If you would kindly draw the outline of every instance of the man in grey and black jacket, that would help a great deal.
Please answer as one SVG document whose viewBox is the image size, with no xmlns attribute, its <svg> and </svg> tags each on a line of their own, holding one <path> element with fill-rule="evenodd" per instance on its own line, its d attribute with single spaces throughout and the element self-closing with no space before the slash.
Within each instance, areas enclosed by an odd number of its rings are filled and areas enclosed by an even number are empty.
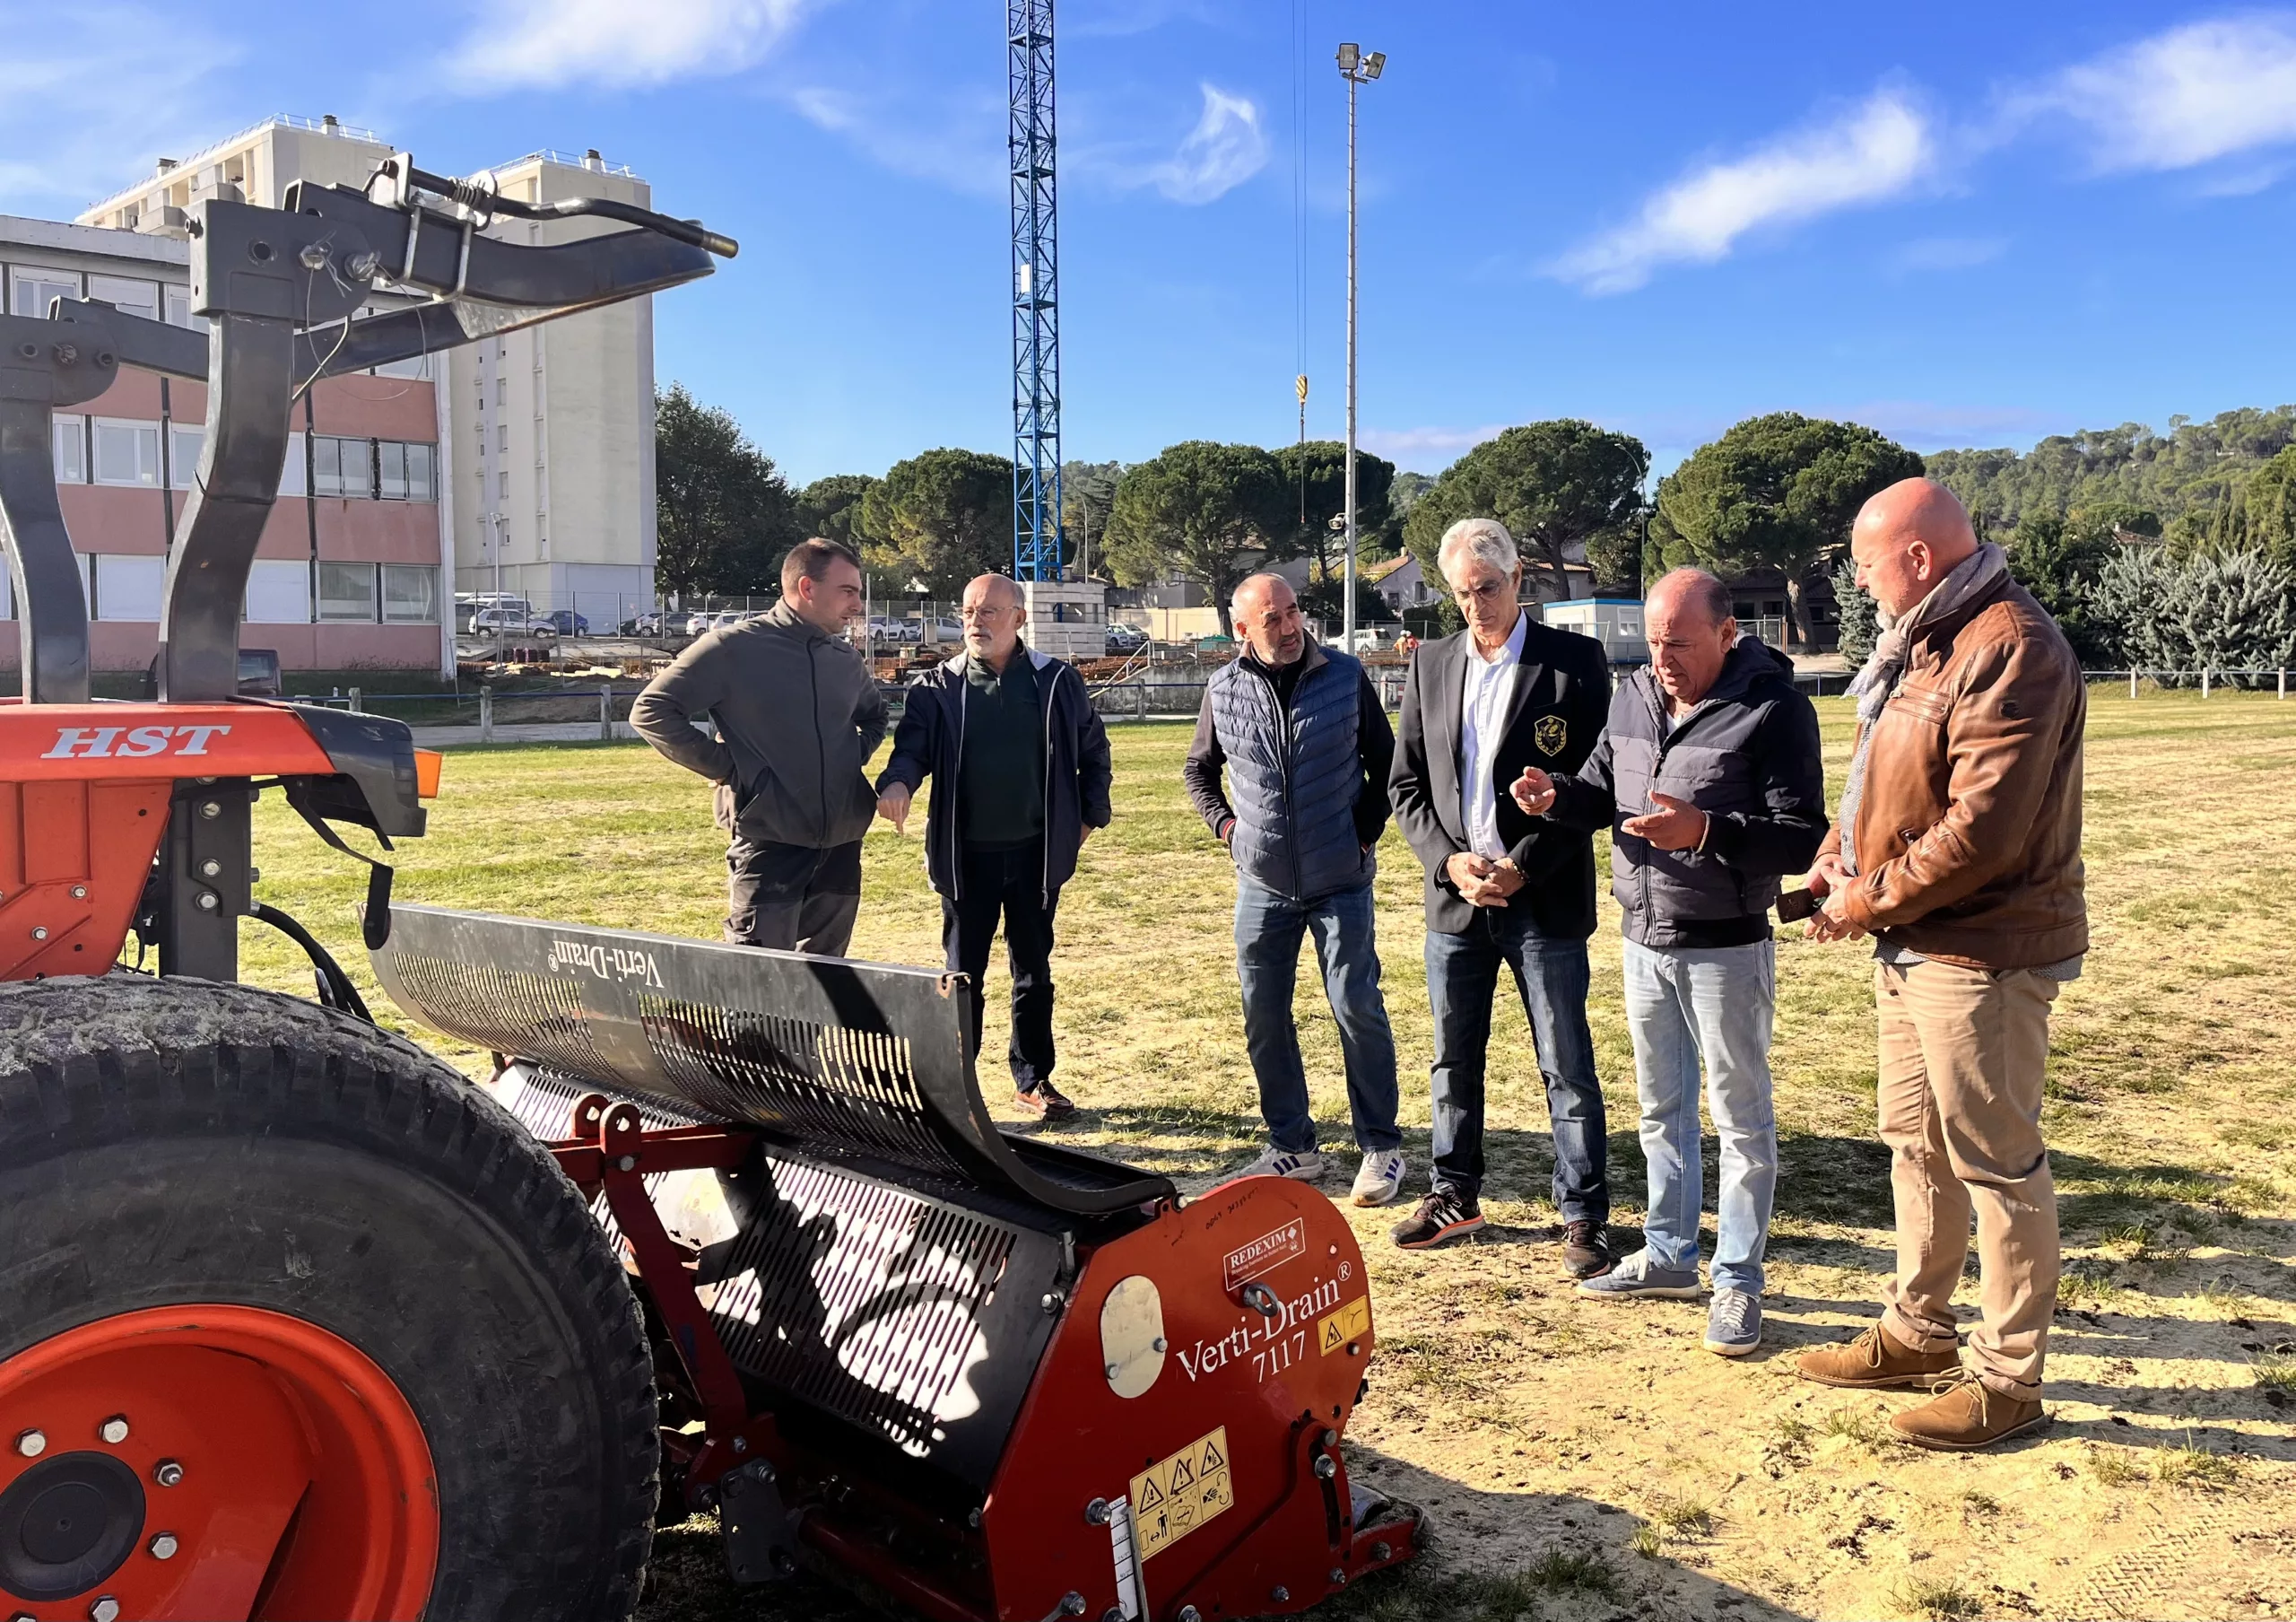
<svg viewBox="0 0 2296 1622">
<path fill-rule="evenodd" d="M 631 726 L 663 755 L 717 783 L 717 821 L 729 832 L 727 941 L 828 955 L 843 955 L 849 944 L 860 898 L 862 842 L 876 807 L 865 766 L 886 731 L 887 710 L 870 667 L 841 632 L 863 610 L 862 576 L 850 551 L 815 538 L 798 545 L 783 562 L 781 602 L 759 618 L 703 635 L 648 685 L 631 706 Z M 714 719 L 719 738 L 711 738 L 694 725 L 705 712 Z"/>
<path fill-rule="evenodd" d="M 1372 889 L 1376 847 L 1389 815 L 1386 784 L 1393 753 L 1392 730 L 1361 664 L 1349 654 L 1324 650 L 1309 638 L 1293 590 L 1280 576 L 1262 572 L 1244 580 L 1232 596 L 1232 623 L 1247 650 L 1210 679 L 1183 772 L 1195 808 L 1231 853 L 1239 876 L 1234 929 L 1247 1040 L 1271 1144 L 1248 1172 L 1315 1182 L 1324 1172 L 1292 1005 L 1303 936 L 1313 934 L 1343 1051 L 1354 1137 L 1362 1158 L 1351 1196 L 1357 1206 L 1384 1206 L 1397 1195 L 1405 1169 L 1398 1128 L 1396 1052 L 1379 983 Z"/>
<path fill-rule="evenodd" d="M 1066 1119 L 1076 1108 L 1054 1085 L 1053 988 L 1050 963 L 1059 890 L 1074 874 L 1083 842 L 1110 820 L 1111 756 L 1105 729 L 1074 666 L 1027 647 L 1021 638 L 1027 616 L 1022 589 L 1008 577 L 990 573 L 970 582 L 961 603 L 966 649 L 909 689 L 891 758 L 878 780 L 878 811 L 903 830 L 913 794 L 929 775 L 935 781 L 926 827 L 926 876 L 942 900 L 946 965 L 968 977 L 976 1056 L 985 1007 L 983 980 L 1001 917 L 1012 978 L 1009 1061 L 1019 1110 L 1037 1119 Z"/>
<path fill-rule="evenodd" d="M 1644 1248 L 1578 1289 L 1603 1300 L 1696 1297 L 1700 1197 L 1699 1094 L 1701 1056 L 1720 1151 L 1718 1208 L 1707 1350 L 1737 1356 L 1760 1344 L 1763 1254 L 1779 1164 L 1768 1059 L 1775 1002 L 1775 959 L 1770 916 L 1783 875 L 1806 869 L 1826 832 L 1819 733 L 1813 706 L 1793 685 L 1791 661 L 1737 631 L 1727 589 L 1704 571 L 1683 568 L 1661 579 L 1644 606 L 1651 664 L 1619 685 L 1603 737 L 1581 769 L 1568 775 L 1526 768 L 1510 789 L 1519 808 L 1578 831 L 1612 826 L 1612 892 L 1622 907 L 1626 1009 L 1635 1051 L 1648 1195 Z"/>
</svg>

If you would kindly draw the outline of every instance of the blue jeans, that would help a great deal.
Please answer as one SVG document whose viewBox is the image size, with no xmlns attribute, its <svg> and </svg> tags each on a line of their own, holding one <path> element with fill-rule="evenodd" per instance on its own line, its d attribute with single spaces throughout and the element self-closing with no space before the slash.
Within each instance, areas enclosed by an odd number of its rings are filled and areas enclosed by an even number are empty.
<svg viewBox="0 0 2296 1622">
<path fill-rule="evenodd" d="M 1424 957 L 1436 1043 L 1431 1072 L 1434 1185 L 1465 1198 L 1477 1197 L 1484 1173 L 1483 1124 L 1487 1050 L 1500 966 L 1510 967 L 1531 1025 L 1548 1099 L 1554 1150 L 1552 1199 L 1562 1219 L 1605 1224 L 1609 1218 L 1605 1106 L 1595 1071 L 1586 1007 L 1590 976 L 1585 941 L 1547 937 L 1511 909 L 1483 909 L 1462 934 L 1427 933 Z"/>
<path fill-rule="evenodd" d="M 1239 873 L 1234 929 L 1248 1048 L 1258 1086 L 1262 1113 L 1274 1147 L 1292 1154 L 1313 1152 L 1318 1143 L 1292 1008 L 1302 934 L 1313 934 L 1326 990 L 1340 1035 L 1355 1141 L 1363 1153 L 1398 1147 L 1398 1086 L 1393 1038 L 1379 985 L 1380 967 L 1375 946 L 1372 889 L 1368 884 L 1309 902 L 1296 902 Z"/>
<path fill-rule="evenodd" d="M 1713 1286 L 1760 1295 L 1765 1283 L 1762 1261 L 1779 1168 L 1769 1057 L 1775 1004 L 1775 949 L 1770 941 L 1725 948 L 1648 948 L 1628 940 L 1623 946 L 1625 1003 L 1636 1058 L 1641 1120 L 1639 1134 L 1648 1169 L 1648 1201 L 1645 1244 L 1655 1265 L 1694 1273 L 1698 1264 L 1702 1176 L 1700 1123 L 1700 1060 L 1719 1147 L 1718 1240 L 1710 1272 Z"/>
</svg>

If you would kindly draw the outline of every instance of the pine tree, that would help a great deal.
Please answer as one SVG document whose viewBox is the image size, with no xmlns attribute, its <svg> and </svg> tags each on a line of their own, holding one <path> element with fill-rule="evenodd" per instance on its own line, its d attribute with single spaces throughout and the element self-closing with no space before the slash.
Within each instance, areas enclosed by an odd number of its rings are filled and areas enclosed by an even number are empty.
<svg viewBox="0 0 2296 1622">
<path fill-rule="evenodd" d="M 1870 655 L 1878 632 L 1878 606 L 1874 598 L 1856 584 L 1856 566 L 1853 561 L 1845 557 L 1832 571 L 1831 581 L 1839 612 L 1838 650 L 1854 668 L 1862 665 Z"/>
</svg>

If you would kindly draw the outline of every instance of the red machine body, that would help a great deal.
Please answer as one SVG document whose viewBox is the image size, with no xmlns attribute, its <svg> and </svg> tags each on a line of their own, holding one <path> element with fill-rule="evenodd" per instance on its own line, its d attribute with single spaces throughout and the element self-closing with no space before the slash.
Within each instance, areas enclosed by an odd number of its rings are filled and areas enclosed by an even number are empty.
<svg viewBox="0 0 2296 1622">
<path fill-rule="evenodd" d="M 702 1435 L 664 1434 L 689 1503 L 720 1508 L 740 1579 L 770 1581 L 785 1536 L 935 1622 L 1039 1622 L 1068 1616 L 1121 1622 L 1187 1622 L 1304 1610 L 1364 1574 L 1417 1553 L 1417 1512 L 1351 1488 L 1341 1446 L 1375 1341 L 1367 1278 L 1353 1234 L 1323 1195 L 1279 1177 L 1238 1179 L 1190 1201 L 1161 1199 L 1108 1241 L 1080 1249 L 1074 1287 L 1047 1294 L 1042 1307 L 1057 1320 L 1039 1360 L 987 1493 L 976 1503 L 884 1476 L 822 1435 L 791 1428 L 770 1392 L 753 1401 L 691 1282 L 696 1254 L 664 1225 L 683 1197 L 674 1174 L 735 1169 L 758 1147 L 752 1133 L 710 1124 L 647 1128 L 636 1104 L 592 1093 L 574 1104 L 570 1135 L 551 1146 L 570 1177 L 610 1212 L 657 1328 L 657 1353 Z M 758 1570 L 744 1571 L 743 1516 L 759 1523 Z"/>
<path fill-rule="evenodd" d="M 1087 1617 L 1122 1608 L 1127 1529 L 1142 1616 L 1168 1618 L 1190 1604 L 1205 1618 L 1302 1610 L 1361 1574 L 1412 1553 L 1417 1521 L 1375 1500 L 1372 1523 L 1360 1527 L 1339 1443 L 1363 1386 L 1375 1336 L 1362 1260 L 1352 1233 L 1325 1196 L 1288 1180 L 1257 1176 L 1222 1185 L 1090 1253 L 982 1515 L 1000 1622 L 1046 1617 L 1069 1591 L 1083 1595 Z M 1146 1316 L 1125 1296 L 1152 1286 L 1161 1332 L 1145 1353 L 1113 1340 L 1118 1319 Z M 1152 1369 L 1113 1361 L 1128 1351 Z"/>
</svg>

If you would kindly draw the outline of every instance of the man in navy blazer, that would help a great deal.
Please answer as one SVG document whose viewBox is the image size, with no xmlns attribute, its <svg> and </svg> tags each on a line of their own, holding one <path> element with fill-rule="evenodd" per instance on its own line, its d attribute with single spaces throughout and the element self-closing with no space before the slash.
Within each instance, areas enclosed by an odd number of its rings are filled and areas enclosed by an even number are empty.
<svg viewBox="0 0 2296 1622">
<path fill-rule="evenodd" d="M 1389 790 L 1397 823 L 1425 868 L 1426 967 L 1434 1031 L 1432 1190 L 1392 1235 L 1402 1248 L 1428 1248 L 1482 1227 L 1485 1058 L 1500 966 L 1511 970 L 1530 1022 L 1547 1094 L 1554 1144 L 1553 1200 L 1561 1217 L 1565 1269 L 1573 1278 L 1595 1278 L 1610 1268 L 1605 1115 L 1585 1007 L 1590 982 L 1587 944 L 1596 922 L 1592 837 L 1523 814 L 1508 790 L 1526 766 L 1570 773 L 1588 757 L 1604 727 L 1611 696 L 1607 661 L 1600 642 L 1537 624 L 1521 606 L 1522 566 L 1511 535 L 1496 519 L 1468 519 L 1444 535 L 1438 562 L 1467 626 L 1416 650 L 1405 686 Z"/>
</svg>

